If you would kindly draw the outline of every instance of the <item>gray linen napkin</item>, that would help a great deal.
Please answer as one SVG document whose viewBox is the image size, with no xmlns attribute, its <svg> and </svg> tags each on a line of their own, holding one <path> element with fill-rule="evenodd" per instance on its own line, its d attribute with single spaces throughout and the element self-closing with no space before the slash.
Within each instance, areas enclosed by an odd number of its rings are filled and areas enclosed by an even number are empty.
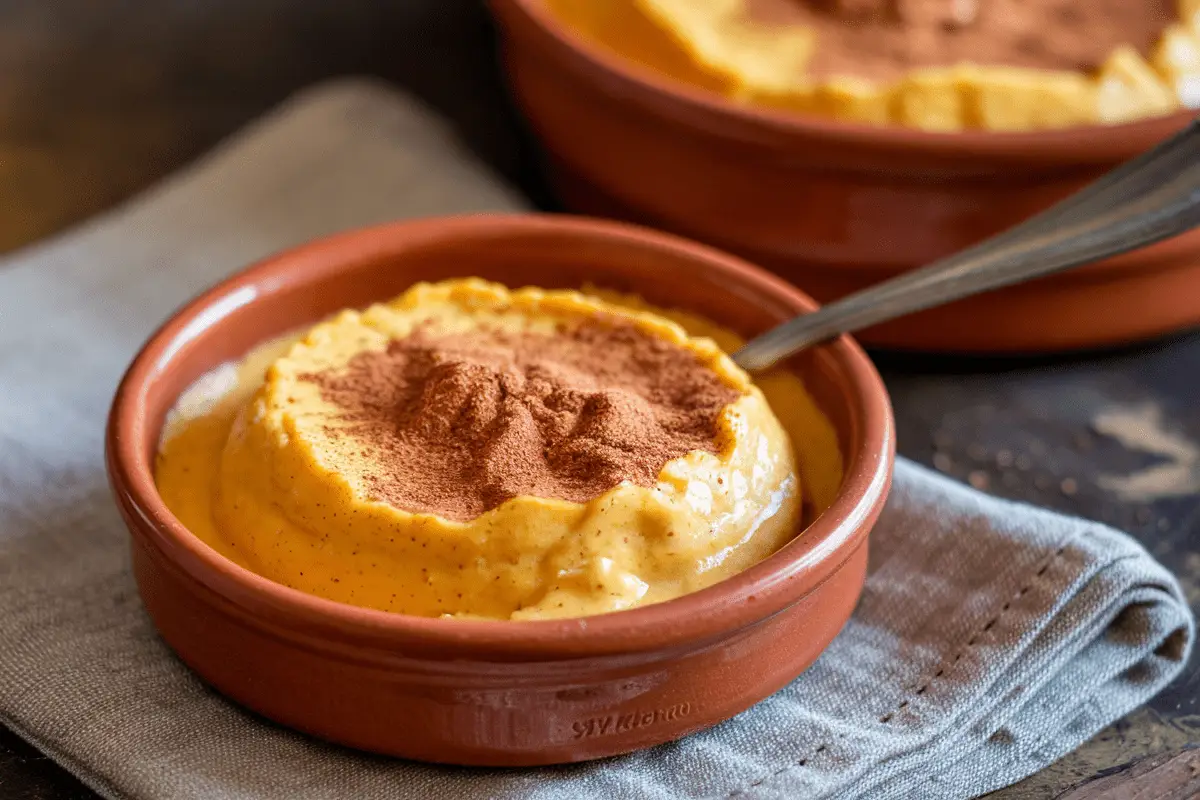
<svg viewBox="0 0 1200 800">
<path fill-rule="evenodd" d="M 125 531 L 108 493 L 102 462 L 102 427 L 114 384 L 140 342 L 178 303 L 231 271 L 271 251 L 330 231 L 399 217 L 521 207 L 521 200 L 486 173 L 427 112 L 379 85 L 343 81 L 307 93 L 165 185 L 68 235 L 0 262 L 0 719 L 102 794 L 114 798 L 483 798 L 970 797 L 1015 781 L 1065 754 L 1114 719 L 1147 700 L 1179 671 L 1192 645 L 1193 620 L 1174 579 L 1131 539 L 1103 526 L 989 498 L 901 460 L 892 499 L 872 538 L 872 566 L 864 597 L 852 621 L 817 664 L 789 687 L 725 724 L 677 743 L 603 762 L 550 769 L 513 771 L 441 768 L 354 753 L 280 729 L 228 703 L 201 684 L 160 642 L 141 607 L 129 571 Z"/>
</svg>

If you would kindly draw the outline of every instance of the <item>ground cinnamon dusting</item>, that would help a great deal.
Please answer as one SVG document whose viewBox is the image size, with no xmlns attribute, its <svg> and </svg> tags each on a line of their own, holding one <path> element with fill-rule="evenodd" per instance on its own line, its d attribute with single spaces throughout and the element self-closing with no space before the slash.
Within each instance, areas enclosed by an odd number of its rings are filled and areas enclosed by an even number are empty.
<svg viewBox="0 0 1200 800">
<path fill-rule="evenodd" d="M 422 330 L 389 344 L 385 351 L 360 353 L 343 370 L 306 375 L 304 379 L 318 385 L 324 399 L 342 411 L 336 434 L 353 436 L 374 465 L 364 478 L 374 497 L 404 510 L 435 513 L 453 520 L 468 520 L 518 495 L 558 498 L 586 503 L 624 480 L 652 487 L 666 462 L 695 450 L 717 452 L 716 422 L 722 410 L 739 396 L 689 350 L 650 335 L 624 321 L 562 329 L 558 335 L 479 330 L 463 334 L 441 335 Z"/>
<path fill-rule="evenodd" d="M 815 76 L 849 75 L 881 80 L 894 80 L 910 69 L 968 62 L 993 65 L 1092 72 L 1118 46 L 1129 44 L 1146 57 L 1166 26 L 1176 18 L 1175 0 L 749 0 L 750 16 L 761 21 L 804 25 L 817 31 L 817 46 L 809 72 Z"/>
</svg>

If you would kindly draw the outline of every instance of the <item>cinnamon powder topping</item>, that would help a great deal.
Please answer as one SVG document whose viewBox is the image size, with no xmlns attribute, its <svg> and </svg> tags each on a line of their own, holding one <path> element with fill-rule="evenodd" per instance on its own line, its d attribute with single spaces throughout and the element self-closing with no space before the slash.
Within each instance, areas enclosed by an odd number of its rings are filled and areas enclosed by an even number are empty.
<svg viewBox="0 0 1200 800">
<path fill-rule="evenodd" d="M 722 410 L 740 396 L 686 348 L 655 337 L 622 320 L 561 330 L 557 335 L 481 330 L 457 334 L 435 334 L 423 328 L 379 351 L 357 354 L 344 369 L 302 376 L 319 386 L 323 399 L 339 409 L 343 421 L 330 434 L 351 437 L 362 446 L 360 456 L 371 461 L 362 476 L 373 497 L 410 512 L 431 512 L 453 520 L 468 520 L 520 494 L 584 503 L 625 481 L 653 487 L 664 464 L 693 450 L 718 452 L 716 422 Z"/>
<path fill-rule="evenodd" d="M 749 15 L 764 22 L 802 25 L 816 31 L 817 46 L 809 71 L 812 76 L 852 75 L 875 80 L 894 80 L 911 69 L 969 62 L 989 65 L 1092 72 L 1119 46 L 1129 44 L 1146 57 L 1164 30 L 1177 16 L 1175 0 L 923 0 L 748 0 Z"/>
</svg>

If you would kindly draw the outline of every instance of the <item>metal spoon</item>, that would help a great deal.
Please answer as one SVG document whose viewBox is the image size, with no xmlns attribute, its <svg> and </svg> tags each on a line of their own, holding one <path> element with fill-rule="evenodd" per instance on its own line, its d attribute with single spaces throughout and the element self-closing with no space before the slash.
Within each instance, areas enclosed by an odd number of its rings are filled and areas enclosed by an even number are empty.
<svg viewBox="0 0 1200 800">
<path fill-rule="evenodd" d="M 1000 234 L 928 266 L 854 294 L 782 324 L 746 344 L 732 356 L 739 365 L 750 371 L 763 370 L 807 347 L 839 335 L 997 288 L 1058 272 L 1155 243 L 1200 226 L 1200 119 L 1172 138 L 1118 168 L 1053 207 Z"/>
</svg>

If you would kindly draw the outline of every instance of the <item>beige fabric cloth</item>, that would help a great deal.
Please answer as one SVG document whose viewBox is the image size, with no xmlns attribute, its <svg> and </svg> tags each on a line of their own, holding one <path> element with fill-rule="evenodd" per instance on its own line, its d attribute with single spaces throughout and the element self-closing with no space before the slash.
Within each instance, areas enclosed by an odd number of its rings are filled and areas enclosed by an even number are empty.
<svg viewBox="0 0 1200 800">
<path fill-rule="evenodd" d="M 175 306 L 226 274 L 272 251 L 328 232 L 395 218 L 522 207 L 522 199 L 489 175 L 427 111 L 375 84 L 345 81 L 301 96 L 199 164 L 108 215 L 0 263 L 0 719 L 105 796 L 115 798 L 450 798 L 883 797 L 968 797 L 1019 779 L 1050 762 L 1152 695 L 1178 672 L 1191 646 L 1193 620 L 1174 580 L 1131 539 L 1101 526 L 995 500 L 900 461 L 892 500 L 872 538 L 872 571 L 856 617 L 817 664 L 789 687 L 728 723 L 683 741 L 604 762 L 555 769 L 511 771 L 440 768 L 353 753 L 281 729 L 240 710 L 206 688 L 161 644 L 140 604 L 129 570 L 127 536 L 108 493 L 102 459 L 102 427 L 116 381 L 141 342 Z"/>
</svg>

